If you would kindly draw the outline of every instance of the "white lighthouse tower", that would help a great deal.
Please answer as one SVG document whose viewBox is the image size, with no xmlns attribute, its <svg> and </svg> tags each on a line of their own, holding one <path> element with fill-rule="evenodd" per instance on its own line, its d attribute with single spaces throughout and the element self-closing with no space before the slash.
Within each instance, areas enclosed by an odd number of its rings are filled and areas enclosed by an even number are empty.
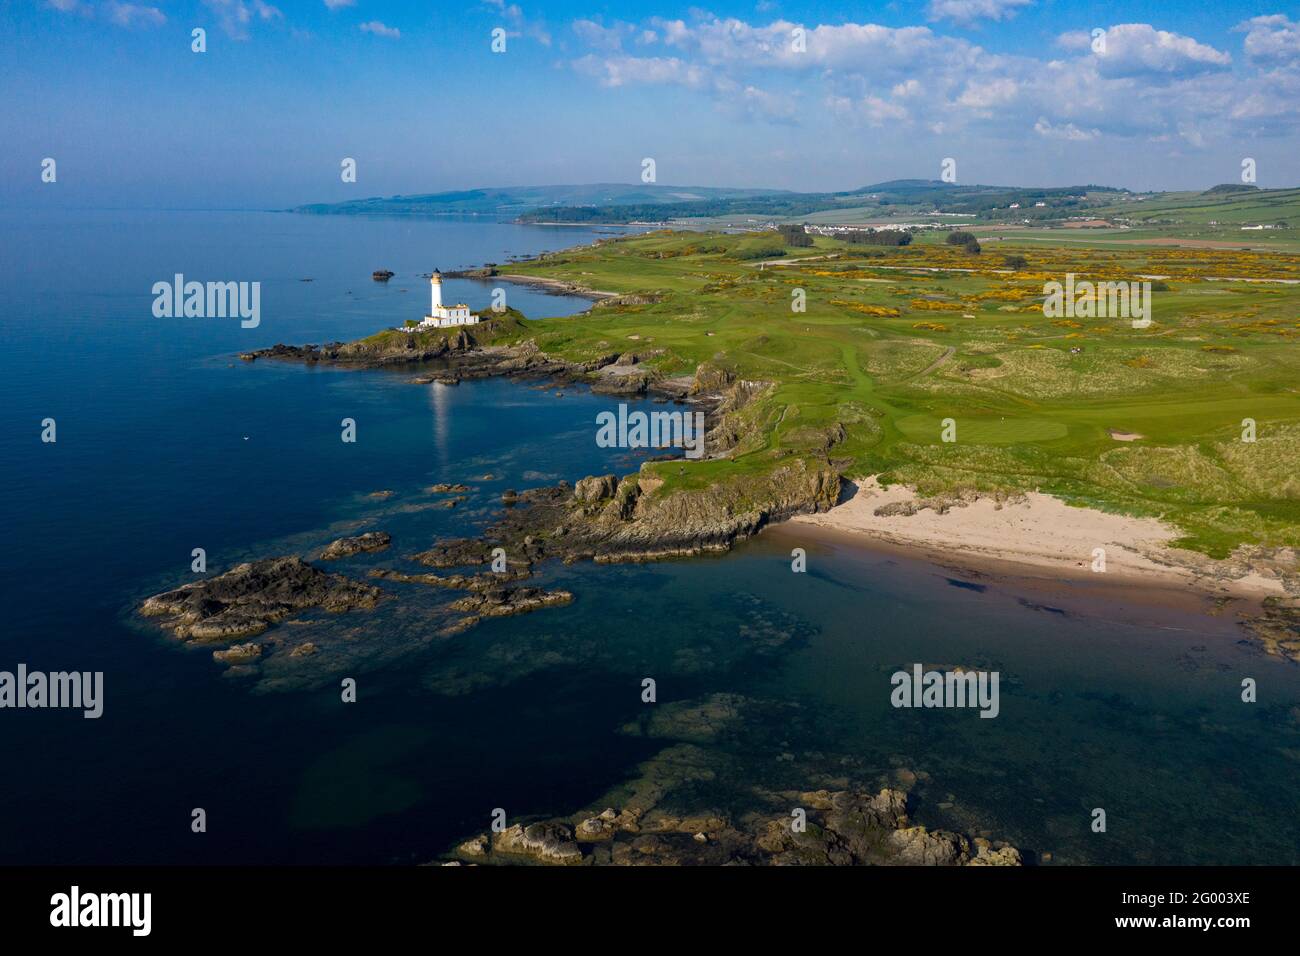
<svg viewBox="0 0 1300 956">
<path fill-rule="evenodd" d="M 407 327 L 407 331 L 419 330 L 476 324 L 480 321 L 480 316 L 471 313 L 467 304 L 461 303 L 450 306 L 442 305 L 442 275 L 436 268 L 430 276 L 431 294 L 431 308 L 429 313 L 418 326 Z"/>
<path fill-rule="evenodd" d="M 436 268 L 431 275 L 430 279 L 431 287 L 431 315 L 437 315 L 442 305 L 442 276 Z"/>
</svg>

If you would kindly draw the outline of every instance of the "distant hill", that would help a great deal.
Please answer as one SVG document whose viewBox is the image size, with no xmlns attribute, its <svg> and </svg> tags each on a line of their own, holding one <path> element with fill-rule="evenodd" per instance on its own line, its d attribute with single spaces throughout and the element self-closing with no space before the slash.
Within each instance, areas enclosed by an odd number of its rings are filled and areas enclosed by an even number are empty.
<svg viewBox="0 0 1300 956">
<path fill-rule="evenodd" d="M 1211 195 L 1242 192 L 1258 191 L 1259 187 L 1251 184 L 1241 184 L 1228 183 L 1224 184 L 1219 184 L 1203 192 L 1202 195 Z"/>
<path fill-rule="evenodd" d="M 746 216 L 761 219 L 789 219 L 832 210 L 853 209 L 868 215 L 924 214 L 935 211 L 997 219 L 996 210 L 1003 210 L 1007 218 L 1024 218 L 1035 210 L 1041 217 L 1066 215 L 1085 207 L 1119 200 L 1128 191 L 1095 185 L 1043 188 L 955 184 L 932 180 L 907 179 L 890 181 L 839 192 L 817 193 L 786 192 L 738 197 L 718 197 L 701 201 L 558 207 L 522 214 L 520 221 L 556 221 L 590 223 L 655 222 L 689 218 Z"/>
<path fill-rule="evenodd" d="M 993 223 L 1045 223 L 1086 216 L 1157 225 L 1275 223 L 1300 220 L 1300 190 L 1267 190 L 1244 184 L 1221 184 L 1201 192 L 1143 193 L 1094 184 L 1044 188 L 951 183 L 922 179 L 899 179 L 834 193 L 643 184 L 597 184 L 486 188 L 407 196 L 377 197 L 340 203 L 305 205 L 291 211 L 310 214 L 429 217 L 475 215 L 537 223 L 613 224 L 708 219 L 742 223 L 793 222 L 819 214 L 819 222 L 921 217 L 939 213 Z"/>
<path fill-rule="evenodd" d="M 289 211 L 310 214 L 406 216 L 427 217 L 445 215 L 485 215 L 509 218 L 536 211 L 542 219 L 549 208 L 618 207 L 652 204 L 673 204 L 787 195 L 796 195 L 779 190 L 681 186 L 650 184 L 602 184 L 495 187 L 427 194 L 369 198 L 338 203 L 322 203 L 299 206 Z"/>
</svg>

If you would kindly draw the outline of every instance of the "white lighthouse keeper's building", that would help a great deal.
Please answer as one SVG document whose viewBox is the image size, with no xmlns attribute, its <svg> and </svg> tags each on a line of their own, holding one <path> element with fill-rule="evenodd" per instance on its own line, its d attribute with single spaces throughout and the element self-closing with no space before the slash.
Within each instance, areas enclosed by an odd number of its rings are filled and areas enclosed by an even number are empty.
<svg viewBox="0 0 1300 956">
<path fill-rule="evenodd" d="M 418 326 L 408 327 L 408 331 L 423 329 L 448 327 L 475 324 L 480 321 L 480 316 L 471 313 L 467 304 L 461 303 L 451 306 L 443 306 L 442 301 L 442 275 L 436 268 L 430 277 L 431 291 L 431 307 L 430 314 L 425 316 Z"/>
</svg>

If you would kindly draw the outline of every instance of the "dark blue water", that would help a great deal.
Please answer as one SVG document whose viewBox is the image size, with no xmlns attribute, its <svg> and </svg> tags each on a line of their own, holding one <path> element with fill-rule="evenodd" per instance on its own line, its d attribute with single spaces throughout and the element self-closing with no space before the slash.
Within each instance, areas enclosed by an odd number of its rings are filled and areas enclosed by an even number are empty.
<svg viewBox="0 0 1300 956">
<path fill-rule="evenodd" d="M 721 735 L 688 741 L 717 772 L 676 799 L 741 812 L 753 791 L 911 781 L 922 822 L 991 833 L 1058 862 L 1297 863 L 1296 787 L 1300 765 L 1300 669 L 1257 654 L 1226 617 L 1134 610 L 1097 600 L 1057 601 L 1058 614 L 1005 587 L 954 587 L 943 570 L 780 533 L 763 535 L 725 558 L 637 567 L 548 566 L 538 582 L 576 592 L 572 606 L 484 624 L 452 639 L 437 636 L 449 595 L 413 584 L 384 583 L 392 597 L 373 611 L 307 616 L 294 627 L 326 649 L 299 665 L 270 660 L 253 677 L 227 677 L 205 649 L 187 649 L 130 613 L 141 597 L 188 581 L 191 549 L 205 547 L 212 571 L 258 556 L 303 554 L 352 529 L 379 528 L 394 534 L 392 551 L 338 564 L 358 578 L 371 566 L 418 570 L 404 556 L 489 521 L 501 491 L 636 467 L 627 454 L 595 447 L 594 420 L 609 399 L 500 381 L 417 387 L 408 375 L 238 362 L 237 352 L 266 345 L 354 338 L 424 313 L 427 273 L 592 241 L 591 230 L 239 213 L 0 215 L 0 588 L 4 601 L 0 667 L 105 672 L 104 717 L 85 721 L 78 712 L 0 710 L 0 749 L 10 770 L 0 794 L 0 862 L 405 862 L 429 860 L 458 838 L 481 830 L 494 806 L 516 816 L 571 814 L 638 773 L 638 764 L 679 741 L 636 732 L 642 677 L 657 679 L 660 704 L 734 693 L 748 701 L 744 720 Z M 890 709 L 888 673 L 915 661 L 1001 670 L 1002 715 Z M 235 319 L 154 319 L 150 286 L 179 272 L 188 278 L 262 281 L 262 325 L 243 330 Z M 564 317 L 587 304 L 510 287 L 509 302 L 530 317 Z M 423 487 L 460 480 L 476 489 L 461 507 L 447 511 Z M 451 280 L 449 296 L 486 308 L 490 286 Z M 809 547 L 810 573 L 791 574 L 789 550 Z M 1260 682 L 1259 704 L 1239 702 L 1243 675 Z M 1089 832 L 1091 808 L 1107 808 L 1108 833 Z M 339 702 L 343 676 L 358 680 L 358 703 Z M 192 808 L 207 810 L 208 833 L 190 833 Z M 338 440 L 343 417 L 357 420 L 358 442 Z M 39 441 L 45 417 L 57 419 L 58 443 Z M 398 274 L 384 286 L 368 278 L 381 266 Z"/>
</svg>

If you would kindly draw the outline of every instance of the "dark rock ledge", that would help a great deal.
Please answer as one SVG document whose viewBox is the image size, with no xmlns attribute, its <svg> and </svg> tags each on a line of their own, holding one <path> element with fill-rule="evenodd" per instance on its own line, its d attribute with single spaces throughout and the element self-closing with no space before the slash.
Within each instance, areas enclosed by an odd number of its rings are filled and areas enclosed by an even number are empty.
<svg viewBox="0 0 1300 956">
<path fill-rule="evenodd" d="M 367 532 L 357 536 L 340 538 L 332 542 L 324 548 L 320 556 L 320 560 L 335 560 L 350 557 L 360 553 L 371 553 L 386 550 L 391 543 L 391 536 L 384 531 Z"/>
<path fill-rule="evenodd" d="M 789 812 L 753 813 L 736 820 L 714 811 L 676 813 L 631 806 L 621 809 L 610 807 L 595 815 L 513 825 L 499 833 L 483 833 L 458 845 L 451 855 L 453 864 L 642 865 L 836 865 L 1015 866 L 1022 864 L 1020 851 L 1006 844 L 912 824 L 907 815 L 908 794 L 888 787 L 874 794 L 864 790 L 797 792 L 783 794 L 790 806 L 804 809 L 807 828 L 796 832 Z"/>
<path fill-rule="evenodd" d="M 181 639 L 189 642 L 227 641 L 259 634 L 271 625 L 306 610 L 317 607 L 336 613 L 376 606 L 383 593 L 376 587 L 320 570 L 294 555 L 239 564 L 228 572 L 147 598 L 139 608 L 142 615 L 162 618 L 161 623 Z M 236 657 L 256 659 L 250 647 L 245 644 Z"/>
</svg>

